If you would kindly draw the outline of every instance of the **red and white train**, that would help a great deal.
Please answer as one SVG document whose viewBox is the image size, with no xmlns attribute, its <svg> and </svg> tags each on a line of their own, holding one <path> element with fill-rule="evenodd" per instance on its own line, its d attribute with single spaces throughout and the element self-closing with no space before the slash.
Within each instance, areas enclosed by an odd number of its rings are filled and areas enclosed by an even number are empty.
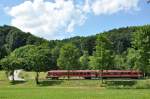
<svg viewBox="0 0 150 99">
<path fill-rule="evenodd" d="M 143 77 L 143 73 L 139 71 L 133 70 L 102 70 L 104 71 L 98 70 L 50 70 L 52 71 L 48 71 L 47 76 L 47 78 L 56 79 L 58 79 L 64 77 L 82 77 L 86 79 L 97 78 L 101 78 L 99 77 L 104 78 L 141 78 Z"/>
</svg>

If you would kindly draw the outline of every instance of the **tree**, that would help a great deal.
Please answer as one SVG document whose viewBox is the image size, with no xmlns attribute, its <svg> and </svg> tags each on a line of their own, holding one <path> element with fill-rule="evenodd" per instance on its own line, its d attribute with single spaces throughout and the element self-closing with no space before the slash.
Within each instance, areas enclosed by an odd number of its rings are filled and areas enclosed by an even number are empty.
<svg viewBox="0 0 150 99">
<path fill-rule="evenodd" d="M 89 59 L 90 60 L 89 63 L 89 68 L 93 70 L 97 70 L 102 68 L 100 67 L 101 65 L 101 59 L 99 59 L 96 55 L 94 51 L 93 56 L 90 56 Z"/>
<path fill-rule="evenodd" d="M 82 66 L 79 68 L 84 70 L 89 68 L 89 56 L 88 51 L 84 51 L 83 56 L 80 57 L 80 65 Z"/>
<path fill-rule="evenodd" d="M 39 73 L 42 71 L 46 71 L 53 68 L 51 66 L 52 59 L 51 56 L 51 52 L 49 48 L 46 48 L 42 46 L 28 45 L 27 46 L 21 47 L 13 51 L 10 56 L 9 56 L 3 60 L 2 61 L 2 65 L 3 65 L 5 70 L 10 70 L 15 71 L 13 70 L 20 68 L 18 69 L 23 69 L 33 71 L 37 72 L 36 73 L 36 75 L 35 80 L 38 85 L 39 81 Z"/>
<path fill-rule="evenodd" d="M 56 47 L 52 49 L 51 54 L 52 52 L 52 63 L 54 67 L 54 69 L 58 69 L 57 60 L 59 57 L 60 52 L 60 48 L 61 47 L 57 46 Z"/>
<path fill-rule="evenodd" d="M 28 65 L 30 70 L 32 70 L 36 72 L 36 75 L 35 80 L 38 85 L 39 81 L 39 73 L 42 71 L 46 71 L 52 69 L 52 57 L 51 52 L 49 48 L 45 48 L 41 46 L 28 46 L 32 48 L 28 51 L 27 56 L 28 56 L 27 58 L 25 57 L 29 64 Z"/>
<path fill-rule="evenodd" d="M 36 84 L 39 84 L 39 74 L 41 71 L 45 71 L 51 69 L 53 69 L 48 66 L 51 64 L 51 54 L 49 49 L 43 49 L 40 47 L 38 47 L 32 50 L 32 51 L 28 53 L 29 57 L 28 55 L 28 60 L 30 64 L 28 65 L 31 65 L 30 69 L 36 72 L 36 78 L 35 76 Z"/>
<path fill-rule="evenodd" d="M 72 70 L 79 69 L 79 61 L 80 53 L 78 49 L 72 44 L 68 44 L 64 45 L 60 50 L 60 54 L 59 57 L 57 61 L 57 63 L 60 69 L 63 69 L 68 70 L 68 75 L 69 73 L 69 70 Z M 69 79 L 69 74 L 68 76 Z"/>
<path fill-rule="evenodd" d="M 136 50 L 132 48 L 128 48 L 128 51 L 126 52 L 128 52 L 126 57 L 127 61 L 128 69 L 138 69 L 140 68 L 136 65 L 139 64 L 139 61 L 137 61 L 139 58 L 140 54 L 139 54 L 137 50 L 136 52 Z"/>
<path fill-rule="evenodd" d="M 1 64 L 3 69 L 6 71 L 7 77 L 10 75 L 12 75 L 12 80 L 14 83 L 15 78 L 14 80 L 14 71 L 18 69 L 22 69 L 24 65 L 25 61 L 23 58 L 18 58 L 13 54 L 15 53 L 11 53 L 8 57 L 3 58 L 0 62 L 0 64 Z"/>
<path fill-rule="evenodd" d="M 114 56 L 114 69 L 118 69 L 121 70 L 124 69 L 122 70 L 129 68 L 125 65 L 127 65 L 126 62 L 126 53 L 124 56 L 124 52 L 123 54 L 119 55 L 121 54 L 115 55 Z"/>
<path fill-rule="evenodd" d="M 93 68 L 100 69 L 110 69 L 114 67 L 112 67 L 113 61 L 113 56 L 111 55 L 113 55 L 111 51 L 111 42 L 104 36 L 100 36 L 97 38 L 97 42 L 96 49 L 95 53 L 94 53 L 92 58 L 96 58 L 91 60 L 92 61 L 92 60 L 95 62 L 90 62 L 94 64 L 95 65 L 91 65 L 96 67 Z"/>
<path fill-rule="evenodd" d="M 132 45 L 136 52 L 137 54 L 138 52 L 138 56 L 136 60 L 136 67 L 139 67 L 137 68 L 145 73 L 150 73 L 150 27 L 148 26 L 144 26 L 137 30 L 138 31 L 134 33 L 133 36 Z"/>
<path fill-rule="evenodd" d="M 96 50 L 93 56 L 92 58 L 91 56 L 91 62 L 89 63 L 93 63 L 90 65 L 95 68 L 93 69 L 97 69 L 101 70 L 101 76 L 103 73 L 104 68 L 105 70 L 113 68 L 112 67 L 112 61 L 113 59 L 111 51 L 110 52 L 111 47 L 111 43 L 105 36 L 101 35 L 102 36 L 98 36 L 97 41 Z M 103 82 L 103 77 L 102 79 L 102 84 Z"/>
</svg>

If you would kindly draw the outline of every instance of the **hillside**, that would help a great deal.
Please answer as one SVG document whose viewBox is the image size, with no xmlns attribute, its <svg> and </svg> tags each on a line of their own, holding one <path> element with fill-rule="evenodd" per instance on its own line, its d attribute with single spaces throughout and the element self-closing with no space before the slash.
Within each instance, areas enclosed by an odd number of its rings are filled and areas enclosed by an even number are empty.
<svg viewBox="0 0 150 99">
<path fill-rule="evenodd" d="M 4 25 L 5 26 L 1 26 L 0 29 L 0 59 L 7 55 L 15 49 L 28 44 L 40 45 L 43 42 L 47 42 L 47 41 L 43 39 L 32 35 L 33 34 L 27 33 L 26 33 L 22 31 L 15 27 Z"/>
<path fill-rule="evenodd" d="M 131 37 L 132 33 L 136 31 L 136 29 L 137 29 L 143 26 L 139 26 L 130 27 L 115 29 L 105 32 L 90 36 L 86 37 L 82 37 L 78 36 L 62 40 L 54 40 L 48 41 L 44 39 L 37 37 L 29 33 L 26 33 L 15 27 L 11 26 L 9 26 L 5 25 L 0 27 L 0 59 L 9 54 L 9 53 L 15 49 L 25 45 L 30 44 L 39 45 L 45 42 L 50 44 L 47 45 L 51 47 L 49 48 L 54 48 L 55 46 L 59 46 L 59 47 L 67 43 L 72 43 L 76 45 L 80 50 L 82 52 L 83 50 L 87 50 L 91 56 L 95 48 L 95 44 L 97 36 L 100 35 L 104 35 L 108 38 L 110 39 L 110 40 L 113 44 L 113 49 L 112 47 L 113 52 L 118 53 L 116 54 L 120 54 L 123 52 L 127 50 L 127 48 L 131 47 Z M 150 25 L 149 26 L 150 28 Z"/>
<path fill-rule="evenodd" d="M 145 26 L 135 26 L 133 27 L 127 27 L 123 28 L 115 29 L 105 32 L 90 36 L 86 37 L 81 37 L 77 36 L 72 38 L 61 40 L 63 41 L 58 41 L 61 43 L 67 43 L 71 42 L 75 44 L 76 46 L 82 50 L 88 50 L 89 54 L 92 55 L 92 53 L 95 48 L 96 38 L 100 35 L 104 35 L 108 38 L 110 39 L 110 40 L 113 44 L 113 49 L 112 49 L 115 53 L 120 54 L 125 51 L 127 50 L 127 48 L 131 47 L 131 39 L 132 33 L 134 33 L 138 28 L 143 27 Z"/>
</svg>

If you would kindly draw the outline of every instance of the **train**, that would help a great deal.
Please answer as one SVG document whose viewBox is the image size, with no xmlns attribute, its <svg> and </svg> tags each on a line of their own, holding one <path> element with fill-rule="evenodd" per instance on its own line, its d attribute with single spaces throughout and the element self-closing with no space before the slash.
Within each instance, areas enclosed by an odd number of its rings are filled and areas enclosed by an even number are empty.
<svg viewBox="0 0 150 99">
<path fill-rule="evenodd" d="M 77 77 L 81 78 L 81 77 L 85 79 L 101 78 L 106 78 L 104 79 L 109 78 L 134 78 L 138 79 L 143 77 L 143 73 L 141 71 L 133 70 L 50 70 L 52 71 L 48 71 L 46 78 L 56 79 L 68 77 L 68 78 L 73 77 Z"/>
</svg>

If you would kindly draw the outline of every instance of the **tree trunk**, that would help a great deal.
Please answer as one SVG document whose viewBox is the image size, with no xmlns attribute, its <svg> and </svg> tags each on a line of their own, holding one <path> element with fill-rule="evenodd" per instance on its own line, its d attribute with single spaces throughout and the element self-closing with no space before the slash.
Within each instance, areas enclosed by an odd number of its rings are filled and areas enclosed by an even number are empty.
<svg viewBox="0 0 150 99">
<path fill-rule="evenodd" d="M 9 80 L 9 71 L 6 71 L 5 73 L 8 80 Z"/>
<path fill-rule="evenodd" d="M 103 69 L 101 73 L 101 79 L 103 85 Z"/>
<path fill-rule="evenodd" d="M 144 71 L 143 76 L 145 80 L 146 77 L 146 73 Z"/>
<path fill-rule="evenodd" d="M 70 69 L 68 64 L 67 68 L 67 72 L 68 80 L 70 79 Z"/>
<path fill-rule="evenodd" d="M 12 82 L 14 82 L 15 81 L 14 76 L 14 69 L 12 72 Z"/>
<path fill-rule="evenodd" d="M 70 75 L 69 72 L 70 72 L 69 69 L 67 75 L 68 73 L 68 81 L 70 79 Z"/>
<path fill-rule="evenodd" d="M 36 84 L 39 84 L 39 72 L 36 72 L 36 77 L 35 78 Z"/>
</svg>

